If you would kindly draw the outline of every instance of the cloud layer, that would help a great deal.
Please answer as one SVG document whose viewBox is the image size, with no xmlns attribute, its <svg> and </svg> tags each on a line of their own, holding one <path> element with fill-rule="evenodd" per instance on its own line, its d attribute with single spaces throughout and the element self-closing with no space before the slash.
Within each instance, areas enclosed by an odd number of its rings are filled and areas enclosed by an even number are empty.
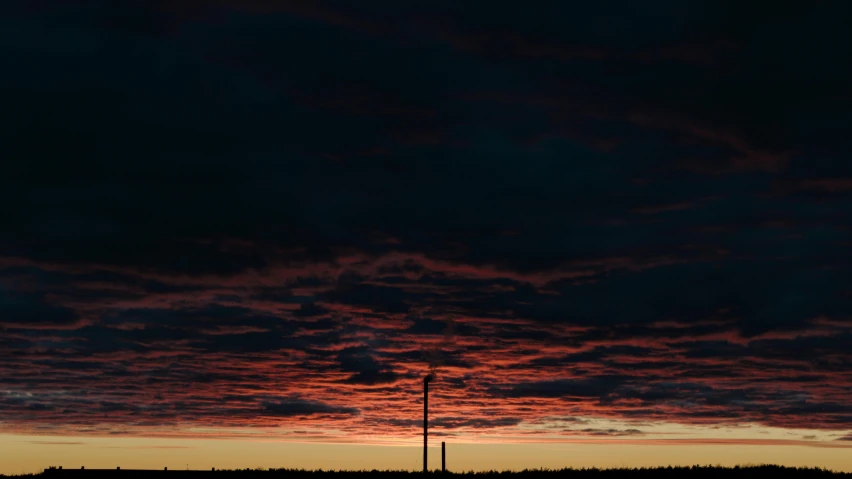
<svg viewBox="0 0 852 479">
<path fill-rule="evenodd" d="M 110 2 L 74 0 L 0 7 L 0 49 L 5 59 L 0 137 L 5 159 L 0 191 L 0 420 L 7 431 L 109 434 L 223 434 L 225 430 L 276 427 L 294 437 L 412 436 L 418 428 L 420 379 L 430 366 L 439 368 L 433 402 L 436 434 L 510 433 L 516 436 L 642 436 L 643 424 L 672 423 L 717 427 L 747 424 L 824 431 L 846 441 L 852 425 L 850 230 L 852 167 L 846 134 L 852 105 L 847 1 L 759 3 L 646 1 L 642 8 L 568 5 L 545 10 L 504 9 L 493 2 L 429 2 L 429 6 L 379 1 L 356 6 L 330 1 Z M 612 420 L 624 427 L 592 427 L 573 417 Z"/>
</svg>

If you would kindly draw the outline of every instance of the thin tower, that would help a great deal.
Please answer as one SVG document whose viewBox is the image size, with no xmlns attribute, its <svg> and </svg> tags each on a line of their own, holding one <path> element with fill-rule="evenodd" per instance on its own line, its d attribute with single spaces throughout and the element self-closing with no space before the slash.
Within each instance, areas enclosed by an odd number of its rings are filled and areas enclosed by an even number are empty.
<svg viewBox="0 0 852 479">
<path fill-rule="evenodd" d="M 427 465 L 428 457 L 428 386 L 430 381 L 434 379 L 431 373 L 424 377 L 424 407 L 423 430 L 423 438 L 424 442 L 423 447 L 423 471 L 425 474 L 428 470 L 428 463 Z"/>
</svg>

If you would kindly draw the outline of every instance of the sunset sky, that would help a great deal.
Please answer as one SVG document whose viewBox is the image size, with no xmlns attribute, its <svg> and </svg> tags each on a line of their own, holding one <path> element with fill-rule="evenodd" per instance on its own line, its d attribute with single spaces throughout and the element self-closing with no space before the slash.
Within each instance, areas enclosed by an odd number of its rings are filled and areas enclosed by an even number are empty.
<svg viewBox="0 0 852 479">
<path fill-rule="evenodd" d="M 0 473 L 36 472 L 48 466 L 148 468 L 270 467 L 420 469 L 423 375 L 436 371 L 430 398 L 432 446 L 446 440 L 450 469 L 772 463 L 852 470 L 852 86 L 852 1 L 777 1 L 507 2 L 466 0 L 19 0 L 0 5 L 0 452 Z M 432 467 L 440 467 L 440 448 L 431 452 Z"/>
</svg>

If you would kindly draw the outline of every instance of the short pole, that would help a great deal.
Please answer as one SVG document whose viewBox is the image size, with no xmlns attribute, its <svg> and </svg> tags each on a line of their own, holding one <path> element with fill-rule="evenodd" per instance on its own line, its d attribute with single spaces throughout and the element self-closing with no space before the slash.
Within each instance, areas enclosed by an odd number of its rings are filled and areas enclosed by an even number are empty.
<svg viewBox="0 0 852 479">
<path fill-rule="evenodd" d="M 445 442 L 442 441 L 441 445 L 442 449 L 442 472 L 446 472 L 445 449 L 446 450 L 445 446 Z"/>
</svg>

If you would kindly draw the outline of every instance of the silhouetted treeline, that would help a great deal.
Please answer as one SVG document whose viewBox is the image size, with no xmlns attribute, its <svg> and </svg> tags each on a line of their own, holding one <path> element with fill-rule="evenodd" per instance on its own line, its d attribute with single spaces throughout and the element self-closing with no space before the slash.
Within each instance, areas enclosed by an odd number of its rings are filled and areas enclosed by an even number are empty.
<svg viewBox="0 0 852 479">
<path fill-rule="evenodd" d="M 478 476 L 497 476 L 515 479 L 554 479 L 558 477 L 568 477 L 576 479 L 735 479 L 766 477 L 774 479 L 836 478 L 852 478 L 852 473 L 843 473 L 820 468 L 796 468 L 769 465 L 728 467 L 705 466 L 646 468 L 624 468 L 602 469 L 595 468 L 573 469 L 528 469 L 520 471 L 450 472 L 442 473 L 436 470 L 428 475 Z M 364 470 L 356 471 L 285 469 L 251 469 L 229 470 L 126 470 L 62 469 L 50 468 L 39 474 L 30 474 L 22 476 L 0 476 L 5 477 L 28 477 L 43 479 L 146 479 L 150 477 L 164 479 L 179 476 L 184 479 L 227 479 L 262 479 L 280 478 L 295 479 L 306 478 L 363 479 L 379 477 L 383 479 L 406 478 L 423 475 L 421 471 Z"/>
</svg>

